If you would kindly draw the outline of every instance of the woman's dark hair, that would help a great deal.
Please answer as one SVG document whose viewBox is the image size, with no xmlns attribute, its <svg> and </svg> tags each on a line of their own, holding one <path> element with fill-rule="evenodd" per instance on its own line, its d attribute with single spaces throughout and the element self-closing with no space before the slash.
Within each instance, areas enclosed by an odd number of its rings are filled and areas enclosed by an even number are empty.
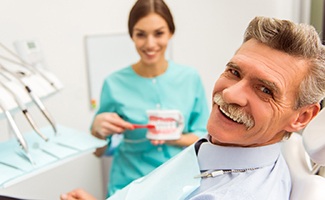
<svg viewBox="0 0 325 200">
<path fill-rule="evenodd" d="M 130 37 L 132 38 L 133 30 L 134 27 L 137 22 L 142 18 L 146 16 L 151 13 L 155 13 L 161 16 L 167 23 L 169 29 L 172 34 L 174 34 L 175 30 L 175 26 L 174 24 L 173 17 L 168 7 L 163 0 L 138 0 L 132 8 L 129 15 L 128 25 L 128 29 Z"/>
</svg>

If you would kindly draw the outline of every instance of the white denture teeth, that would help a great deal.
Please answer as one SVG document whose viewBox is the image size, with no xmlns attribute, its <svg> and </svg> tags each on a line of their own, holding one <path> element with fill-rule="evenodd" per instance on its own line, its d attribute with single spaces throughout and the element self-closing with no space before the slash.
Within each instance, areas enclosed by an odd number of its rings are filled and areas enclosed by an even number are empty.
<svg viewBox="0 0 325 200">
<path fill-rule="evenodd" d="M 159 120 L 155 121 L 151 121 L 151 124 L 155 125 L 155 129 L 157 132 L 161 132 L 165 133 L 172 132 L 176 129 L 176 121 L 168 121 Z"/>
</svg>

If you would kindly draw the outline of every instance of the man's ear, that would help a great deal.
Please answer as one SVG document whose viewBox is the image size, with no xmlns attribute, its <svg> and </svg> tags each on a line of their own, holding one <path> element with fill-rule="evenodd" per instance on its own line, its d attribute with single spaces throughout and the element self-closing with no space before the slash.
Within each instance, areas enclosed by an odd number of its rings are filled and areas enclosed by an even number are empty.
<svg viewBox="0 0 325 200">
<path fill-rule="evenodd" d="M 299 109 L 297 114 L 295 118 L 293 120 L 291 124 L 287 127 L 286 131 L 291 132 L 295 132 L 300 130 L 306 127 L 309 122 L 319 113 L 320 109 L 320 105 L 318 104 L 311 104 L 313 105 L 308 105 Z"/>
</svg>

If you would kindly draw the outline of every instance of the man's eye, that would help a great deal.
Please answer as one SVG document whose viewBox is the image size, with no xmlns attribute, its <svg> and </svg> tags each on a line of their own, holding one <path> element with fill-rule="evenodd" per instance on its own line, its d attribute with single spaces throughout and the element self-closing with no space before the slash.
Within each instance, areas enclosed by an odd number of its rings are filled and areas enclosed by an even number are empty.
<svg viewBox="0 0 325 200">
<path fill-rule="evenodd" d="M 259 89 L 264 93 L 269 95 L 273 95 L 272 91 L 266 87 L 263 86 Z"/>
<path fill-rule="evenodd" d="M 230 69 L 230 72 L 237 77 L 240 77 L 240 75 L 238 71 L 233 69 Z"/>
</svg>

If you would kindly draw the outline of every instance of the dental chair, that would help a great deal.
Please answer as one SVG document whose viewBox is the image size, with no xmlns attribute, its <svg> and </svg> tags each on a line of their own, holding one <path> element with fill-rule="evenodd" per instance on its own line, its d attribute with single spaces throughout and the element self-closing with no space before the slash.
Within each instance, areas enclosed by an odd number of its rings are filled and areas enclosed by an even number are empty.
<svg viewBox="0 0 325 200">
<path fill-rule="evenodd" d="M 292 180 L 292 189 L 290 197 L 290 200 L 325 200 L 325 175 L 320 172 L 324 170 L 325 162 L 325 108 L 315 117 L 301 133 L 293 133 L 289 139 L 283 142 L 282 149 L 283 154 L 289 167 Z"/>
</svg>

